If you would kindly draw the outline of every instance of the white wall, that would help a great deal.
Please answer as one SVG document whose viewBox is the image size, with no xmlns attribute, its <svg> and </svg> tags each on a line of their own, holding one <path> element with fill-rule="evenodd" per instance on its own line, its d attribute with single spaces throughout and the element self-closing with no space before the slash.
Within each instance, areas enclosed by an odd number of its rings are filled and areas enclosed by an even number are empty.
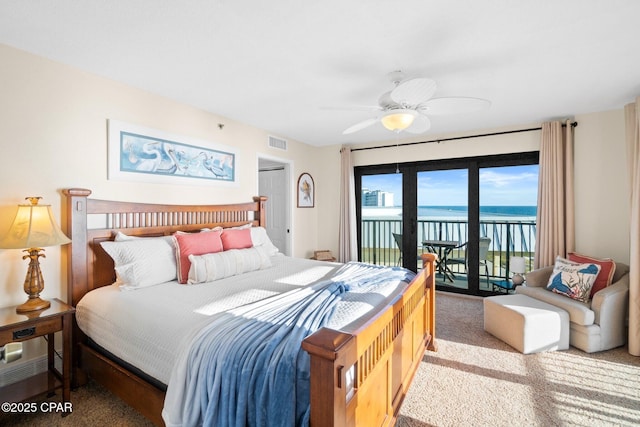
<svg viewBox="0 0 640 427">
<path fill-rule="evenodd" d="M 625 263 L 629 263 L 629 187 L 626 170 L 623 109 L 575 116 L 578 125 L 575 129 L 576 233 L 576 251 L 598 257 L 609 257 Z M 539 150 L 540 131 L 527 132 L 426 144 L 361 151 L 354 151 L 352 155 L 356 166 L 439 159 L 532 151 Z M 334 230 L 330 233 L 321 233 L 318 237 L 319 245 L 337 251 L 338 243 L 338 215 L 333 204 L 319 205 L 319 215 L 323 219 L 319 227 L 324 230 Z M 323 161 L 336 164 L 335 173 L 330 173 L 325 168 L 321 181 L 325 187 L 339 188 L 339 146 L 325 147 Z M 467 133 L 440 135 L 427 135 L 421 140 L 427 140 L 539 127 L 541 123 L 532 123 L 512 128 L 488 129 Z M 388 145 L 388 142 L 354 146 L 358 148 L 370 146 Z M 400 143 L 420 141 L 419 137 L 400 140 Z"/>
</svg>

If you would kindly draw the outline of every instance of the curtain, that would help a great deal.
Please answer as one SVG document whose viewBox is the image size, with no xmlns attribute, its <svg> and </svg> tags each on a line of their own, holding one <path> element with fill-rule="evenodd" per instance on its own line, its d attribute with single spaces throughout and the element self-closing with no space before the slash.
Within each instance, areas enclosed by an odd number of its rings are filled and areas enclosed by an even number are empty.
<svg viewBox="0 0 640 427">
<path fill-rule="evenodd" d="M 629 300 L 629 331 L 628 350 L 631 355 L 640 356 L 640 96 L 634 102 L 625 106 L 625 122 L 628 166 L 630 181 L 630 263 L 630 270 L 629 277 L 630 281 Z"/>
<path fill-rule="evenodd" d="M 565 123 L 564 128 L 562 122 L 556 121 L 542 124 L 542 131 L 540 149 L 536 239 L 536 249 L 534 261 L 534 269 L 554 264 L 557 255 L 565 257 L 567 253 L 573 251 L 575 242 L 574 203 L 573 140 L 573 128 L 569 120 Z"/>
<path fill-rule="evenodd" d="M 355 192 L 354 175 L 350 148 L 344 146 L 341 150 L 341 169 L 340 192 L 339 231 L 339 238 L 338 261 L 342 262 L 357 261 L 357 256 L 356 212 L 355 207 Z"/>
</svg>

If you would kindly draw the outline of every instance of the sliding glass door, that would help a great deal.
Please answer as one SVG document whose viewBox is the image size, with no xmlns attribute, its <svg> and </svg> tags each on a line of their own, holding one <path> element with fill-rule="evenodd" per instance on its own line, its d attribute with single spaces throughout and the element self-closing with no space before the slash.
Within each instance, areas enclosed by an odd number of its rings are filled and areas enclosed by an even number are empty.
<svg viewBox="0 0 640 427">
<path fill-rule="evenodd" d="M 468 237 L 468 191 L 469 173 L 468 169 L 449 169 L 445 170 L 417 171 L 417 192 L 418 204 L 417 208 L 418 240 L 426 252 L 434 253 L 438 256 L 437 271 L 437 278 L 442 286 L 468 289 L 466 258 Z"/>
<path fill-rule="evenodd" d="M 514 287 L 510 280 L 514 273 L 523 273 L 530 270 L 534 258 L 538 185 L 538 165 L 527 165 L 488 167 L 479 170 L 480 234 L 489 243 L 480 250 L 481 278 L 480 289 L 505 293 L 512 291 Z M 516 266 L 526 265 L 524 271 L 513 271 L 520 269 Z M 514 257 L 519 258 L 512 267 L 511 263 Z"/>
<path fill-rule="evenodd" d="M 402 265 L 403 260 L 402 253 L 403 242 L 402 237 L 403 229 L 402 204 L 402 173 L 392 171 L 388 173 L 379 173 L 362 176 L 360 183 L 362 188 L 359 192 L 361 205 L 360 214 L 360 259 L 364 262 L 391 266 L 396 265 Z"/>
<path fill-rule="evenodd" d="M 438 258 L 436 282 L 438 289 L 480 295 L 509 292 L 508 285 L 512 273 L 509 263 L 512 256 L 526 257 L 527 266 L 532 259 L 535 248 L 535 206 L 537 199 L 538 152 L 518 154 L 359 167 L 355 169 L 356 180 L 359 252 L 361 261 L 387 265 L 401 265 L 412 270 L 420 269 L 420 253 L 433 252 Z M 507 289 L 500 286 L 506 283 Z"/>
</svg>

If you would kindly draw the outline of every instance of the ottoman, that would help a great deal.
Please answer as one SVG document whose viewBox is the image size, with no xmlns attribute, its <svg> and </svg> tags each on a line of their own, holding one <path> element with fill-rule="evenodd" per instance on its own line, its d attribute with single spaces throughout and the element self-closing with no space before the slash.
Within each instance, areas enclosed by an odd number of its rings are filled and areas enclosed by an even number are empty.
<svg viewBox="0 0 640 427">
<path fill-rule="evenodd" d="M 522 294 L 486 297 L 483 302 L 484 306 L 484 330 L 525 354 L 556 350 L 565 350 L 569 348 L 569 335 L 570 329 L 568 312 L 557 307 Z"/>
</svg>

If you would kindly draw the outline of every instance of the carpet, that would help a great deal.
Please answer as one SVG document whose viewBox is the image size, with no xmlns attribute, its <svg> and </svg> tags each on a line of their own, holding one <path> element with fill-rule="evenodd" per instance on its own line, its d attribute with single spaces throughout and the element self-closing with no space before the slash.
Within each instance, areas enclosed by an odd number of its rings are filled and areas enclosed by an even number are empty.
<svg viewBox="0 0 640 427">
<path fill-rule="evenodd" d="M 528 355 L 523 355 L 484 331 L 482 299 L 439 292 L 436 298 L 436 332 L 437 352 L 426 352 L 401 409 L 396 427 L 464 426 L 640 426 L 640 358 L 629 355 L 625 347 L 594 354 L 587 354 L 573 347 L 569 350 Z M 151 426 L 150 422 L 97 384 L 91 382 L 72 393 L 73 413 L 64 418 L 57 414 L 39 412 L 34 414 L 0 414 L 0 426 L 50 426 Z"/>
<path fill-rule="evenodd" d="M 570 346 L 570 350 L 524 355 L 484 331 L 482 298 L 462 296 L 438 292 L 436 299 L 436 332 L 437 352 L 426 352 L 401 409 L 397 427 L 449 426 L 640 426 L 640 358 L 631 356 L 625 347 L 590 355 Z"/>
</svg>

